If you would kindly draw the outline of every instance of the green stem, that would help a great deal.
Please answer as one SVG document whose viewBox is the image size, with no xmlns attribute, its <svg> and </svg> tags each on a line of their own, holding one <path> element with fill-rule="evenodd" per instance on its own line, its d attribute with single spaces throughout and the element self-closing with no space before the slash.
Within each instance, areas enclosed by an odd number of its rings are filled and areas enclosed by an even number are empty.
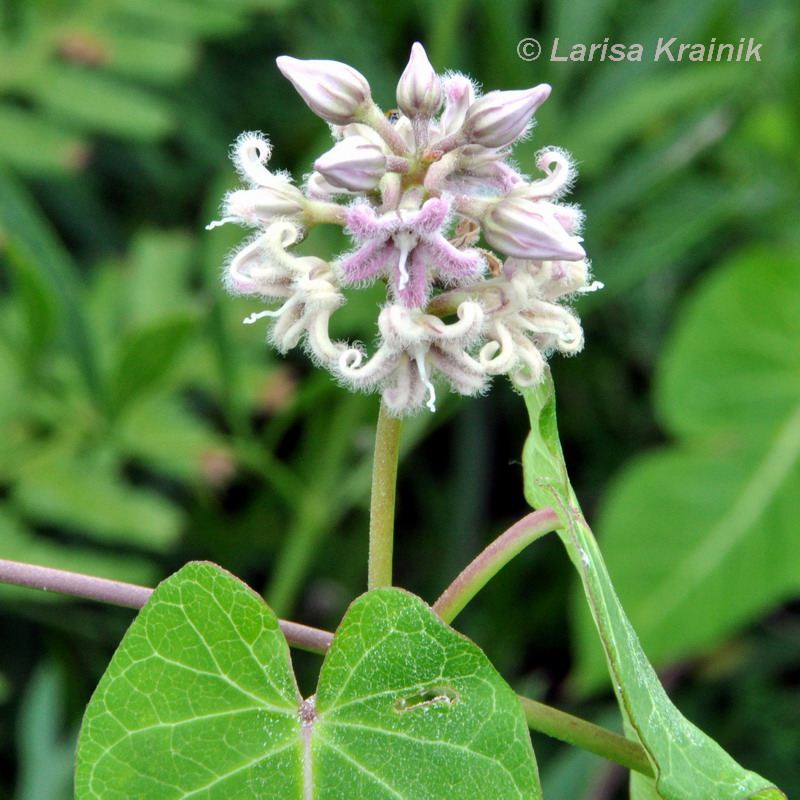
<svg viewBox="0 0 800 800">
<path fill-rule="evenodd" d="M 654 772 L 643 748 L 635 742 L 620 735 L 582 719 L 525 697 L 518 695 L 528 726 L 532 729 L 588 751 L 649 777 L 654 777 Z"/>
<path fill-rule="evenodd" d="M 373 468 L 370 513 L 368 577 L 368 588 L 372 589 L 383 586 L 391 586 L 396 482 L 401 423 L 398 418 L 390 416 L 385 404 L 381 402 L 376 434 Z"/>
<path fill-rule="evenodd" d="M 530 544 L 561 525 L 558 516 L 552 508 L 548 507 L 528 514 L 512 526 L 485 549 L 460 573 L 434 604 L 433 608 L 445 622 L 451 623 L 472 598 L 483 588 L 494 575 Z"/>
</svg>

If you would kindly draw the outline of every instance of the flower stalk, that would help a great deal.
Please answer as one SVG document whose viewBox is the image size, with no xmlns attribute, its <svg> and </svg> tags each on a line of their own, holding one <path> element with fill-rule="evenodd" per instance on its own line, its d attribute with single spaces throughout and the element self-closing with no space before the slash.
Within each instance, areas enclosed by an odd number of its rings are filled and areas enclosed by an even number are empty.
<svg viewBox="0 0 800 800">
<path fill-rule="evenodd" d="M 368 589 L 392 585 L 392 572 L 396 485 L 401 425 L 400 419 L 390 414 L 385 403 L 381 402 L 376 432 L 370 507 L 368 571 Z"/>
</svg>

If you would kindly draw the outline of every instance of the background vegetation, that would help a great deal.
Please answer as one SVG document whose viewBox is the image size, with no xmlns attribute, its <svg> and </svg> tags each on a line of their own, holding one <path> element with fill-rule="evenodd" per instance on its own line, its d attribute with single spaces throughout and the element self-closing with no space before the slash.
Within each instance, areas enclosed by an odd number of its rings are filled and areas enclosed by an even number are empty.
<svg viewBox="0 0 800 800">
<path fill-rule="evenodd" d="M 579 302 L 589 344 L 581 357 L 553 362 L 563 438 L 575 485 L 600 538 L 623 602 L 681 709 L 747 766 L 774 780 L 790 796 L 800 791 L 800 500 L 800 307 L 798 13 L 793 0 L 536 2 L 448 0 L 387 4 L 285 0 L 4 0 L 0 19 L 0 556 L 152 585 L 190 559 L 214 560 L 263 591 L 279 614 L 330 629 L 365 584 L 367 495 L 376 398 L 348 395 L 298 354 L 284 359 L 269 351 L 259 331 L 239 324 L 258 304 L 225 296 L 218 277 L 227 253 L 243 236 L 236 228 L 202 231 L 235 178 L 225 152 L 241 130 L 263 129 L 276 145 L 272 164 L 301 176 L 329 143 L 328 133 L 273 66 L 276 55 L 345 60 L 369 77 L 377 101 L 388 108 L 412 41 L 422 40 L 435 67 L 471 73 L 489 90 L 551 82 L 555 90 L 516 159 L 529 170 L 538 147 L 557 144 L 573 152 L 582 171 L 574 196 L 587 212 L 586 245 L 605 290 Z M 407 425 L 400 493 L 397 581 L 431 601 L 479 548 L 525 512 L 519 462 L 528 419 L 521 399 L 499 381 L 491 395 L 465 403 L 453 398 Z M 82 709 L 132 616 L 131 612 L 2 586 L 0 600 L 0 799 L 61 800 L 71 797 L 72 749 Z M 614 713 L 593 633 L 585 623 L 568 563 L 556 541 L 543 540 L 496 579 L 458 621 L 517 689 L 612 725 Z M 548 799 L 617 797 L 624 776 L 608 764 L 535 737 Z M 515 47 L 525 35 L 550 43 L 639 42 L 646 48 L 642 63 L 521 61 Z M 763 42 L 760 63 L 652 63 L 656 41 L 674 36 L 681 42 Z M 350 306 L 341 315 L 341 334 L 371 339 L 374 311 Z M 310 692 L 318 660 L 298 654 L 299 668 Z M 338 243 L 315 234 L 307 247 L 333 254 Z"/>
</svg>

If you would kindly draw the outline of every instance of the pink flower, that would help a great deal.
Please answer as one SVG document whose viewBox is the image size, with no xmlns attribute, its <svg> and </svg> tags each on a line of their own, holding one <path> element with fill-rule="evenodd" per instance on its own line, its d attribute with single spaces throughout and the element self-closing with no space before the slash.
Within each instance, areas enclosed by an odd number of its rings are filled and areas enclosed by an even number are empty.
<svg viewBox="0 0 800 800">
<path fill-rule="evenodd" d="M 393 295 L 406 307 L 420 307 L 426 305 L 432 283 L 437 278 L 448 284 L 461 284 L 481 274 L 484 263 L 478 251 L 457 249 L 444 236 L 442 230 L 448 219 L 450 206 L 444 198 L 431 198 L 425 202 L 419 210 L 397 210 L 379 216 L 368 204 L 357 204 L 348 211 L 346 219 L 347 231 L 364 243 L 358 250 L 341 259 L 339 266 L 347 283 L 360 283 L 383 275 L 388 278 Z"/>
</svg>

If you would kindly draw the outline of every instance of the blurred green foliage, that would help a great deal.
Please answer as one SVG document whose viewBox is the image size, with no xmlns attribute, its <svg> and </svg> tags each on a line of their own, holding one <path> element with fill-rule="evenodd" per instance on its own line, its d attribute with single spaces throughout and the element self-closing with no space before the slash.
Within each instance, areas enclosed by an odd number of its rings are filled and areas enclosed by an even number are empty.
<svg viewBox="0 0 800 800">
<path fill-rule="evenodd" d="M 0 556 L 152 584 L 192 558 L 210 558 L 264 591 L 279 613 L 332 628 L 365 582 L 367 492 L 376 401 L 370 396 L 349 396 L 298 354 L 279 358 L 240 320 L 258 307 L 221 291 L 219 271 L 243 231 L 202 231 L 235 178 L 225 152 L 240 130 L 263 129 L 276 146 L 272 164 L 301 176 L 329 141 L 326 125 L 312 115 L 273 65 L 278 54 L 343 60 L 367 75 L 382 106 L 394 106 L 394 87 L 413 40 L 422 40 L 435 67 L 471 73 L 488 90 L 550 82 L 555 89 L 516 158 L 524 170 L 542 145 L 562 146 L 573 153 L 582 171 L 573 197 L 587 212 L 586 245 L 605 290 L 579 302 L 588 344 L 581 357 L 553 362 L 566 460 L 586 512 L 608 540 L 610 570 L 633 617 L 656 570 L 669 577 L 675 544 L 702 542 L 704 526 L 687 523 L 673 536 L 669 518 L 686 498 L 681 480 L 659 498 L 658 525 L 613 510 L 639 466 L 617 471 L 633 457 L 670 440 L 732 471 L 731 446 L 759 447 L 758 426 L 725 415 L 734 411 L 764 424 L 776 407 L 775 384 L 758 376 L 781 365 L 787 408 L 797 410 L 796 314 L 791 303 L 798 276 L 798 11 L 793 0 L 542 2 L 463 0 L 383 5 L 347 0 L 329 4 L 287 0 L 3 0 L 0 14 Z M 662 627 L 642 627 L 644 646 L 661 668 L 681 660 L 678 704 L 747 766 L 776 780 L 790 796 L 800 790 L 796 736 L 799 650 L 796 557 L 775 553 L 769 542 L 797 540 L 796 500 L 747 533 L 759 565 L 714 576 L 714 600 L 726 615 L 717 625 L 678 605 Z M 463 403 L 453 399 L 407 425 L 398 521 L 397 580 L 430 601 L 486 542 L 524 512 L 519 463 L 527 416 L 521 398 L 499 383 L 488 397 Z M 131 616 L 128 612 L 2 587 L 0 610 L 0 674 L 0 798 L 30 798 L 30 765 L 37 752 L 60 752 Z M 570 569 L 556 543 L 544 540 L 503 572 L 458 620 L 517 688 L 591 716 L 603 716 L 609 696 L 578 700 L 569 690 L 571 672 L 588 684 L 598 657 L 579 623 L 571 625 L 580 645 L 572 648 L 568 628 Z M 650 54 L 660 36 L 690 42 L 761 40 L 761 62 L 719 63 L 521 61 L 515 47 L 527 35 L 543 43 L 641 42 Z M 581 761 L 582 789 L 560 751 L 536 738 L 547 798 L 612 796 L 615 776 L 590 757 Z M 703 294 L 746 261 L 753 313 L 737 325 L 733 300 L 717 313 L 747 346 L 744 356 L 722 356 L 731 338 L 715 313 L 702 313 Z M 717 387 L 726 412 L 704 405 L 720 424 L 716 439 L 699 443 L 691 419 Z M 349 304 L 339 334 L 371 340 L 374 311 Z M 32 723 L 38 705 L 60 696 L 65 722 Z M 317 231 L 304 247 L 332 255 L 342 243 Z M 714 501 L 724 490 L 688 473 L 685 484 Z M 36 797 L 69 797 L 56 773 Z M 778 345 L 768 302 L 786 333 Z M 758 747 L 743 720 L 757 718 Z M 301 671 L 313 672 L 319 662 L 300 656 Z M 790 452 L 788 474 L 796 474 L 798 453 Z M 655 413 L 649 387 L 658 373 Z M 772 580 L 778 567 L 796 577 Z"/>
</svg>

